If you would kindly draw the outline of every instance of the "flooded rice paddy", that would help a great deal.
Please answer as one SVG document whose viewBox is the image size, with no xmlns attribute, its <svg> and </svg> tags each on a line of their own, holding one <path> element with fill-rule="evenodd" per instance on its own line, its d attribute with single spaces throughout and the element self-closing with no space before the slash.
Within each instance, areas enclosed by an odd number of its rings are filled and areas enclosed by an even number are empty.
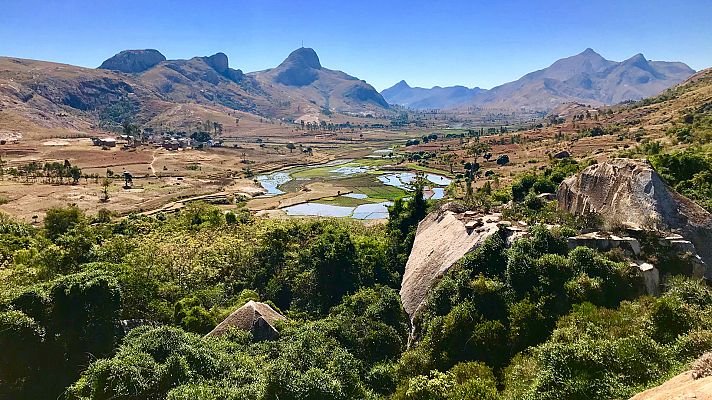
<svg viewBox="0 0 712 400">
<path fill-rule="evenodd" d="M 294 186 L 287 184 L 293 181 L 315 181 L 332 182 L 336 185 L 349 188 L 353 186 L 354 191 L 332 198 L 307 202 L 282 208 L 287 215 L 296 216 L 347 217 L 361 220 L 376 219 L 384 219 L 388 217 L 388 208 L 394 198 L 401 197 L 412 189 L 417 177 L 415 172 L 390 170 L 386 160 L 335 160 L 325 164 L 302 167 L 295 167 L 256 177 L 256 182 L 260 184 L 266 192 L 264 196 L 277 196 L 294 190 Z M 453 181 L 448 177 L 432 173 L 423 173 L 426 184 L 425 196 L 433 200 L 445 198 L 445 188 Z M 285 189 L 286 185 L 292 189 Z M 362 182 L 356 185 L 355 181 Z"/>
</svg>

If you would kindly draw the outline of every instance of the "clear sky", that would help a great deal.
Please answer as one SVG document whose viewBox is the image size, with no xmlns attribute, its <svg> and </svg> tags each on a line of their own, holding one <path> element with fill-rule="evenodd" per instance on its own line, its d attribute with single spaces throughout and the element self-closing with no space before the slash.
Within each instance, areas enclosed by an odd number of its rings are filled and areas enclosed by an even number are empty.
<svg viewBox="0 0 712 400">
<path fill-rule="evenodd" d="M 557 59 L 579 53 L 589 46 L 608 59 L 619 61 L 641 52 L 649 59 L 683 61 L 697 70 L 712 66 L 712 0 L 660 0 L 536 1 L 532 0 L 450 1 L 344 1 L 340 0 L 152 1 L 0 0 L 0 55 L 47 60 L 95 68 L 105 59 L 124 49 L 156 48 L 170 59 L 207 55 L 222 51 L 229 56 L 231 66 L 246 72 L 274 67 L 302 43 L 315 49 L 325 67 L 342 70 L 367 81 L 381 91 L 404 78 L 411 86 L 460 85 L 488 88 L 516 79 L 524 74 L 547 66 Z"/>
</svg>

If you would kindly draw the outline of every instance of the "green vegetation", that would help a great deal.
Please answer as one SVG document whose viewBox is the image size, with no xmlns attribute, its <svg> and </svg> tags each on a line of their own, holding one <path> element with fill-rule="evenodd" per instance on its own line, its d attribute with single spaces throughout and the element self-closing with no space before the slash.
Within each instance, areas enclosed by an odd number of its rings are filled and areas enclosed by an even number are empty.
<svg viewBox="0 0 712 400">
<path fill-rule="evenodd" d="M 397 294 L 419 221 L 428 213 L 421 182 L 409 200 L 395 198 L 387 224 L 367 226 L 354 221 L 333 219 L 255 220 L 244 209 L 226 213 L 207 204 L 191 204 L 177 214 L 152 218 L 135 216 L 113 221 L 107 211 L 91 219 L 75 207 L 50 210 L 41 229 L 0 216 L 0 348 L 0 398 L 137 399 L 390 399 L 394 400 L 459 399 L 621 399 L 662 380 L 712 346 L 712 291 L 700 281 L 671 276 L 675 269 L 662 269 L 667 283 L 663 297 L 645 297 L 641 278 L 620 253 L 603 254 L 584 247 L 568 249 L 566 239 L 580 223 L 532 199 L 555 188 L 559 182 L 585 165 L 568 160 L 554 160 L 548 169 L 518 177 L 512 186 L 493 191 L 491 186 L 471 194 L 470 205 L 479 206 L 516 199 L 512 213 L 533 222 L 529 236 L 507 246 L 504 228 L 449 270 L 429 293 L 427 305 L 412 329 Z M 269 341 L 256 341 L 248 332 L 233 330 L 219 339 L 202 336 L 248 300 L 264 301 L 288 317 L 277 324 L 279 338 Z M 562 227 L 550 229 L 537 223 L 557 219 Z M 344 180 L 374 178 L 369 174 Z"/>
<path fill-rule="evenodd" d="M 698 203 L 699 205 L 712 212 L 712 146 L 692 147 L 683 150 L 654 155 L 649 158 L 656 171 L 678 192 Z"/>
<path fill-rule="evenodd" d="M 617 309 L 600 308 L 587 303 L 576 306 L 570 314 L 558 321 L 556 329 L 548 341 L 515 358 L 506 371 L 505 381 L 513 385 L 508 397 L 528 399 L 559 399 L 626 398 L 651 385 L 656 384 L 683 368 L 687 363 L 712 347 L 712 331 L 708 330 L 711 322 L 712 293 L 708 287 L 698 281 L 677 278 L 669 280 L 666 294 L 659 298 L 644 297 L 634 301 L 626 301 Z M 527 386 L 517 382 L 530 382 Z"/>
<path fill-rule="evenodd" d="M 677 142 L 687 146 L 682 150 L 677 150 L 663 153 L 659 147 L 656 151 L 648 151 L 650 161 L 658 173 L 678 192 L 693 200 L 708 211 L 712 211 L 712 147 L 709 143 L 712 138 L 712 104 L 708 103 L 689 111 L 684 115 L 680 124 L 674 126 L 668 130 L 668 134 Z"/>
<path fill-rule="evenodd" d="M 191 205 L 176 216 L 152 218 L 130 217 L 114 223 L 108 218 L 88 218 L 75 207 L 49 210 L 42 230 L 0 217 L 0 346 L 13 350 L 0 353 L 0 398 L 55 398 L 74 381 L 70 394 L 71 398 L 164 398 L 169 391 L 176 398 L 187 398 L 206 389 L 193 385 L 222 386 L 228 380 L 258 386 L 235 389 L 235 398 L 303 398 L 305 392 L 321 398 L 361 398 L 370 390 L 365 383 L 367 372 L 378 363 L 398 356 L 404 348 L 407 329 L 397 293 L 393 288 L 398 287 L 417 223 L 426 213 L 421 194 L 420 200 L 409 203 L 398 201 L 390 226 L 365 227 L 359 223 L 339 220 L 254 221 L 240 213 L 223 214 L 219 209 L 200 204 Z M 277 344 L 260 344 L 238 334 L 226 342 L 203 339 L 188 332 L 203 334 L 248 299 L 267 301 L 291 318 Z M 156 329 L 142 327 L 124 338 L 119 320 L 143 320 L 167 326 Z M 245 393 L 262 393 L 255 397 Z"/>
</svg>

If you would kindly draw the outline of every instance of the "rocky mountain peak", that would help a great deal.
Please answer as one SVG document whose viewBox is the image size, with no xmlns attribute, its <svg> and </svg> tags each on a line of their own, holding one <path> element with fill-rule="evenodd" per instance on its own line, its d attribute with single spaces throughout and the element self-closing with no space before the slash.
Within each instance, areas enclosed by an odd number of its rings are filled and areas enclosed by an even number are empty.
<svg viewBox="0 0 712 400">
<path fill-rule="evenodd" d="M 153 67 L 161 62 L 166 60 L 166 57 L 157 50 L 153 49 L 147 49 L 143 50 L 125 50 L 104 61 L 99 68 L 127 73 L 140 73 Z"/>
<path fill-rule="evenodd" d="M 321 69 L 322 67 L 320 61 L 316 52 L 311 48 L 306 48 L 302 47 L 293 51 L 279 66 L 286 66 L 304 68 Z"/>
<path fill-rule="evenodd" d="M 591 56 L 601 56 L 596 51 L 591 48 L 587 48 L 582 52 L 581 51 L 580 55 Z"/>
<path fill-rule="evenodd" d="M 278 72 L 276 79 L 277 82 L 288 86 L 295 86 L 299 87 L 308 85 L 318 79 L 318 71 L 322 69 L 319 59 L 315 51 L 310 48 L 299 48 L 291 53 L 276 69 Z"/>
<path fill-rule="evenodd" d="M 229 67 L 227 54 L 220 52 L 208 57 L 204 57 L 205 62 L 218 72 L 221 74 L 225 74 L 228 70 Z"/>
<path fill-rule="evenodd" d="M 400 89 L 404 89 L 411 88 L 405 80 L 402 80 L 393 86 L 391 87 L 393 88 Z"/>
<path fill-rule="evenodd" d="M 635 66 L 645 70 L 651 69 L 648 61 L 643 54 L 639 53 L 624 61 L 623 62 L 624 65 Z"/>
</svg>

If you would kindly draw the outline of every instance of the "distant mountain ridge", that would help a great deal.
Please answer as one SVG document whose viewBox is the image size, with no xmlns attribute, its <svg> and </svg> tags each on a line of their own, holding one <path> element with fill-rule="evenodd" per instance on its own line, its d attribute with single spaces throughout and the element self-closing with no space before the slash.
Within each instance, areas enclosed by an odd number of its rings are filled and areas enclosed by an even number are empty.
<svg viewBox="0 0 712 400">
<path fill-rule="evenodd" d="M 469 88 L 462 86 L 441 87 L 437 86 L 429 89 L 417 87 L 411 87 L 403 80 L 397 84 L 390 88 L 383 90 L 381 93 L 386 100 L 392 104 L 396 104 L 415 109 L 442 109 L 454 107 L 465 103 L 470 100 L 474 99 L 476 95 L 485 91 L 479 88 Z"/>
<path fill-rule="evenodd" d="M 679 62 L 649 61 L 641 53 L 621 62 L 608 60 L 588 47 L 582 53 L 558 60 L 548 67 L 525 75 L 520 79 L 486 90 L 477 88 L 471 89 L 456 86 L 445 88 L 435 87 L 431 89 L 412 88 L 402 81 L 381 93 L 390 104 L 398 104 L 417 109 L 432 108 L 458 108 L 475 106 L 506 109 L 519 109 L 550 110 L 565 102 L 580 102 L 597 105 L 617 103 L 628 100 L 636 100 L 651 96 L 685 80 L 695 72 L 686 64 Z"/>
<path fill-rule="evenodd" d="M 0 57 L 0 128 L 17 129 L 17 121 L 23 122 L 33 129 L 49 129 L 60 127 L 68 129 L 83 130 L 98 126 L 119 126 L 126 119 L 146 125 L 162 114 L 169 112 L 178 118 L 190 118 L 189 114 L 173 111 L 185 105 L 235 110 L 272 118 L 316 120 L 331 113 L 370 114 L 382 115 L 389 112 L 389 105 L 371 85 L 345 73 L 322 67 L 314 49 L 302 48 L 294 51 L 278 66 L 272 69 L 246 74 L 239 69 L 230 67 L 228 57 L 223 53 L 186 59 L 170 60 L 156 50 L 124 50 L 108 59 L 95 69 L 42 61 Z"/>
</svg>

